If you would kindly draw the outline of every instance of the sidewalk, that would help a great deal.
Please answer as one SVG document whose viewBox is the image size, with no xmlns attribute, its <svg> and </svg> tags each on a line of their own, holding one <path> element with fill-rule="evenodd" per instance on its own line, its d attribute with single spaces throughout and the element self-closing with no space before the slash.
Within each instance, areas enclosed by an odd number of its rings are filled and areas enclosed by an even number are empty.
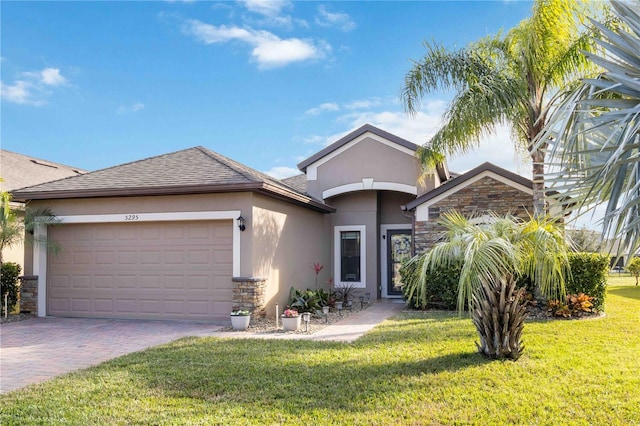
<svg viewBox="0 0 640 426">
<path fill-rule="evenodd" d="M 321 341 L 352 342 L 360 337 L 386 319 L 399 313 L 405 308 L 405 304 L 401 301 L 382 300 L 374 303 L 366 309 L 356 313 L 340 321 L 334 323 L 312 334 L 278 333 L 267 333 L 263 334 L 243 332 L 220 332 L 212 334 L 216 337 L 227 338 L 245 338 L 268 339 L 303 340 Z"/>
</svg>

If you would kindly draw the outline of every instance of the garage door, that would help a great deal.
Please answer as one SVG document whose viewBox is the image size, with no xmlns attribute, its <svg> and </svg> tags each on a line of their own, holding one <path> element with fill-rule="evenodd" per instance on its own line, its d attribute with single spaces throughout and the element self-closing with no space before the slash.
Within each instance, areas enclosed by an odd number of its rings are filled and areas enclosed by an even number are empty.
<svg viewBox="0 0 640 426">
<path fill-rule="evenodd" d="M 232 221 L 197 222 L 162 222 L 95 224 L 73 224 L 50 228 L 49 237 L 62 247 L 61 253 L 49 256 L 47 287 L 47 314 L 55 316 L 110 318 L 170 319 L 205 320 L 227 318 L 232 306 Z"/>
</svg>

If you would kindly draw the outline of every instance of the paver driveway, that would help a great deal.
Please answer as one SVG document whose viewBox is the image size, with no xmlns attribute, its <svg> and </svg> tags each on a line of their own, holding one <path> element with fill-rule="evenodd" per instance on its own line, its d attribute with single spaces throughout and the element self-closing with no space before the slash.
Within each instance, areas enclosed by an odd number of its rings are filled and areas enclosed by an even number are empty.
<svg viewBox="0 0 640 426">
<path fill-rule="evenodd" d="M 184 336 L 210 336 L 220 329 L 219 325 L 187 322 L 64 318 L 39 318 L 20 322 L 3 324 L 0 328 L 0 394 L 32 384 L 41 382 L 62 374 L 101 363 L 119 356 L 169 342 Z"/>
</svg>

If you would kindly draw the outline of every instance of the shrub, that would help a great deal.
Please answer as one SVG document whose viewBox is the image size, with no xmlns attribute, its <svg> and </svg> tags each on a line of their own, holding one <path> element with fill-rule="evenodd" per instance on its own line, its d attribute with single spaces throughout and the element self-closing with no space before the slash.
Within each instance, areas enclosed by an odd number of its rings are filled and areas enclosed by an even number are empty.
<svg viewBox="0 0 640 426">
<path fill-rule="evenodd" d="M 593 303 L 594 297 L 581 293 L 579 294 L 570 294 L 566 296 L 566 303 L 558 300 L 552 300 L 548 301 L 547 310 L 550 313 L 554 316 L 562 317 L 564 318 L 579 317 L 587 313 L 593 312 Z"/>
<path fill-rule="evenodd" d="M 0 282 L 0 291 L 2 299 L 1 302 L 4 309 L 4 302 L 5 294 L 8 294 L 8 306 L 7 308 L 9 312 L 13 310 L 18 300 L 19 286 L 18 278 L 21 272 L 21 268 L 18 264 L 10 262 L 2 263 Z"/>
<path fill-rule="evenodd" d="M 627 271 L 632 274 L 635 278 L 635 284 L 637 287 L 640 274 L 640 257 L 635 257 L 631 260 L 630 260 L 626 267 Z"/>
<path fill-rule="evenodd" d="M 570 262 L 571 274 L 566 281 L 566 294 L 578 294 L 583 293 L 594 298 L 592 302 L 595 309 L 603 311 L 606 292 L 606 279 L 610 261 L 609 256 L 604 254 L 596 253 L 583 253 L 569 253 L 568 256 Z"/>
<path fill-rule="evenodd" d="M 334 291 L 332 294 L 336 301 L 341 301 L 346 303 L 350 300 L 353 301 L 355 297 L 355 293 L 357 289 L 353 284 L 349 283 L 343 283 L 341 287 L 336 286 Z"/>
<path fill-rule="evenodd" d="M 409 307 L 417 309 L 425 309 L 431 307 L 452 310 L 457 308 L 458 286 L 462 264 L 458 263 L 450 265 L 447 267 L 438 267 L 433 270 L 427 272 L 424 288 L 419 285 L 419 278 L 422 267 L 422 257 L 415 257 L 402 265 L 400 271 L 401 279 L 404 284 L 403 289 L 403 293 Z"/>
<path fill-rule="evenodd" d="M 324 302 L 327 298 L 326 292 L 322 290 L 315 291 L 311 290 L 307 290 L 305 291 L 296 289 L 292 287 L 291 289 L 288 303 L 288 307 L 293 308 L 301 313 L 305 312 L 309 312 L 313 313 L 322 308 Z"/>
</svg>

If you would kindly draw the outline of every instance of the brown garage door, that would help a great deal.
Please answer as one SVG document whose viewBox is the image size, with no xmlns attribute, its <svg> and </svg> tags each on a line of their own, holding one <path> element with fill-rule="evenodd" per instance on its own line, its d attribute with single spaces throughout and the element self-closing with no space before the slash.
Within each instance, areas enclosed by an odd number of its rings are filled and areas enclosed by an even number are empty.
<svg viewBox="0 0 640 426">
<path fill-rule="evenodd" d="M 171 319 L 204 320 L 226 318 L 232 307 L 232 221 L 209 221 L 205 222 L 158 222 L 103 224 L 71 224 L 49 229 L 49 237 L 62 247 L 61 254 L 49 255 L 47 287 L 47 315 L 59 316 L 114 318 Z"/>
</svg>

